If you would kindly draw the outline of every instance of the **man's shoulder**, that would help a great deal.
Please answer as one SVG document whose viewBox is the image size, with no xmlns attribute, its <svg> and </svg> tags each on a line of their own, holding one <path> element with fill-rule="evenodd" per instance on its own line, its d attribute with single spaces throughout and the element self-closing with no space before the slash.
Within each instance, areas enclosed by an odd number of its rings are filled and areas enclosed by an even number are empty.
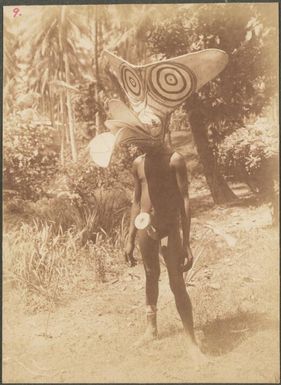
<svg viewBox="0 0 281 385">
<path fill-rule="evenodd" d="M 170 162 L 171 166 L 178 167 L 185 166 L 185 161 L 184 157 L 180 153 L 175 151 L 172 155 L 170 159 Z"/>
<path fill-rule="evenodd" d="M 136 158 L 134 159 L 133 164 L 134 165 L 138 165 L 144 161 L 145 154 L 141 154 L 143 155 L 140 155 Z"/>
<path fill-rule="evenodd" d="M 144 161 L 144 159 L 145 155 L 143 155 L 145 154 L 141 155 L 134 159 L 132 166 L 133 172 L 139 169 L 139 168 Z"/>
</svg>

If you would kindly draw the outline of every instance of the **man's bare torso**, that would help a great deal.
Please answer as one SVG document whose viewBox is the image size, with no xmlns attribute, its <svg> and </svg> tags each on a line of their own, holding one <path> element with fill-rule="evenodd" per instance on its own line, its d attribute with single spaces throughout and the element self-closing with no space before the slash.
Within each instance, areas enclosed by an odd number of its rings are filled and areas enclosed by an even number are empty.
<svg viewBox="0 0 281 385">
<path fill-rule="evenodd" d="M 141 212 L 146 212 L 150 213 L 152 209 L 152 203 L 150 197 L 148 188 L 148 184 L 146 178 L 144 169 L 145 155 L 141 155 L 137 160 L 137 171 L 138 175 L 141 185 Z"/>
<path fill-rule="evenodd" d="M 138 157 L 135 161 L 137 167 L 136 171 L 141 185 L 141 211 L 151 213 L 154 218 L 156 227 L 166 232 L 167 228 L 176 222 L 178 218 L 181 205 L 181 197 L 178 188 L 175 173 L 173 167 L 173 158 L 181 155 L 167 151 L 163 151 L 156 154 L 146 154 Z"/>
</svg>

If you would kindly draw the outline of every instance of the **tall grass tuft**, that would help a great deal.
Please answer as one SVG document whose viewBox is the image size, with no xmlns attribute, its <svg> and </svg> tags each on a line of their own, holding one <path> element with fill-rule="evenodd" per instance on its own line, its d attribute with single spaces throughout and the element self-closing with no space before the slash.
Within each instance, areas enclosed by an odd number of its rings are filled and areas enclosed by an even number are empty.
<svg viewBox="0 0 281 385">
<path fill-rule="evenodd" d="M 86 290 L 96 284 L 118 276 L 123 260 L 123 251 L 127 235 L 129 202 L 126 194 L 116 191 L 100 191 L 95 193 L 92 205 L 88 205 L 69 194 L 50 199 L 44 199 L 30 204 L 25 208 L 23 217 L 25 221 L 9 228 L 4 235 L 4 256 L 3 260 L 4 280 L 20 289 L 27 304 L 34 310 L 44 308 L 51 303 L 55 304 L 72 292 L 76 288 Z"/>
<path fill-rule="evenodd" d="M 53 232 L 56 234 L 61 230 L 66 231 L 71 228 L 75 228 L 76 232 L 83 232 L 82 242 L 86 243 L 88 241 L 96 242 L 96 233 L 105 232 L 110 237 L 116 237 L 116 230 L 119 226 L 122 220 L 123 215 L 127 212 L 130 202 L 126 194 L 123 190 L 110 191 L 98 190 L 93 193 L 91 202 L 82 201 L 77 195 L 66 192 L 57 197 L 49 199 L 45 198 L 36 202 L 27 204 L 26 213 L 32 219 L 36 218 L 38 221 L 51 224 Z"/>
<path fill-rule="evenodd" d="M 33 310 L 40 310 L 49 308 L 50 303 L 55 305 L 72 293 L 91 289 L 95 285 L 117 276 L 122 268 L 121 257 L 122 251 L 113 246 L 112 239 L 101 232 L 96 234 L 96 243 L 90 242 L 82 245 L 81 238 L 82 233 L 72 228 L 64 232 L 61 230 L 55 235 L 51 224 L 35 221 L 31 224 L 22 224 L 19 229 L 12 231 L 4 235 L 3 276 L 5 282 L 20 290 L 27 306 Z"/>
</svg>

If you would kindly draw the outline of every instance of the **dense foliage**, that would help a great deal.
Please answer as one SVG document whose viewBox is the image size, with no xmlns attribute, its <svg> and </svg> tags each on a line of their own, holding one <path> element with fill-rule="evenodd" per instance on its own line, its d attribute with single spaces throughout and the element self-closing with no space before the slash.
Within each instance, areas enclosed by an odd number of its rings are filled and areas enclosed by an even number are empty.
<svg viewBox="0 0 281 385">
<path fill-rule="evenodd" d="M 80 158 L 77 163 L 68 163 L 66 167 L 62 171 L 66 176 L 68 189 L 73 193 L 77 194 L 81 197 L 83 202 L 91 203 L 95 190 L 108 190 L 113 191 L 125 189 L 131 186 L 132 181 L 129 174 L 130 172 L 132 160 L 134 155 L 131 156 L 129 152 L 120 150 L 116 151 L 108 168 L 101 168 L 97 166 L 92 162 L 87 159 L 89 153 L 85 153 L 85 157 Z"/>
<path fill-rule="evenodd" d="M 14 117 L 5 122 L 4 153 L 4 189 L 15 190 L 23 199 L 38 199 L 50 181 L 57 171 L 58 167 L 58 155 L 56 145 L 54 144 L 55 132 L 51 127 L 38 124 L 33 124 L 24 120 L 19 117 Z"/>
<path fill-rule="evenodd" d="M 187 53 L 212 48 L 220 49 L 228 53 L 229 61 L 227 67 L 220 75 L 200 89 L 198 93 L 189 98 L 184 106 L 208 184 L 214 201 L 219 204 L 235 198 L 224 178 L 230 172 L 245 180 L 245 175 L 253 174 L 256 168 L 260 174 L 267 173 L 267 167 L 263 167 L 263 155 L 267 150 L 268 141 L 264 141 L 264 147 L 258 149 L 255 144 L 250 145 L 251 141 L 256 141 L 256 134 L 244 128 L 248 121 L 264 114 L 268 105 L 276 103 L 278 70 L 277 43 L 277 17 L 276 8 L 272 7 L 268 8 L 263 4 L 207 4 L 201 5 L 195 4 L 179 8 L 175 13 L 161 23 L 155 23 L 148 40 L 153 53 L 165 58 L 169 58 Z M 245 142 L 235 149 L 235 140 L 245 134 Z M 233 144 L 232 151 L 227 147 L 229 142 Z M 217 151 L 211 151 L 220 146 L 219 157 Z M 227 140 L 222 140 L 229 135 L 233 135 Z M 234 133 L 238 130 L 237 137 Z M 261 135 L 259 140 L 264 140 Z"/>
<path fill-rule="evenodd" d="M 220 76 L 203 87 L 195 97 L 190 99 L 171 119 L 172 125 L 189 128 L 188 115 L 191 110 L 198 109 L 202 114 L 209 147 L 214 149 L 222 172 L 226 175 L 239 173 L 243 167 L 248 174 L 259 168 L 268 144 L 261 136 L 263 148 L 248 144 L 256 139 L 256 131 L 248 128 L 247 121 L 250 117 L 261 115 L 276 93 L 277 64 L 276 35 L 276 10 L 263 4 L 182 4 L 162 7 L 147 5 L 121 7 L 113 5 L 99 7 L 98 19 L 96 7 L 84 7 L 76 18 L 75 7 L 62 7 L 38 8 L 38 12 L 30 16 L 33 21 L 31 29 L 27 28 L 18 20 L 20 34 L 6 15 L 5 32 L 9 39 L 5 41 L 5 62 L 15 61 L 16 72 L 5 67 L 5 99 L 9 102 L 5 111 L 7 115 L 4 139 L 5 152 L 4 157 L 4 180 L 6 188 L 19 191 L 22 197 L 36 199 L 42 195 L 53 175 L 58 175 L 57 162 L 59 157 L 61 165 L 60 172 L 67 180 L 67 188 L 71 194 L 78 194 L 90 202 L 92 192 L 97 189 L 117 189 L 122 185 L 129 186 L 131 180 L 128 174 L 132 160 L 121 155 L 122 151 L 117 152 L 109 169 L 99 169 L 89 162 L 88 151 L 84 156 L 81 152 L 96 133 L 104 130 L 103 122 L 106 118 L 106 101 L 112 97 L 123 97 L 121 89 L 102 67 L 102 49 L 106 48 L 128 60 L 137 64 L 174 56 L 209 48 L 220 48 L 229 54 L 229 64 Z M 47 118 L 52 125 L 35 125 L 33 110 Z M 236 151 L 231 151 L 231 143 L 245 133 L 244 145 L 239 142 Z M 23 121 L 28 110 L 33 116 L 28 124 Z M 54 135 L 60 147 L 53 145 Z M 22 117 L 11 118 L 16 113 Z M 10 103 L 15 98 L 17 103 Z"/>
<path fill-rule="evenodd" d="M 187 111 L 200 106 L 203 110 L 208 123 L 218 130 L 218 124 L 223 121 L 227 123 L 223 126 L 226 134 L 237 128 L 236 124 L 242 125 L 244 119 L 252 114 L 257 115 L 262 113 L 264 107 L 271 102 L 271 98 L 276 93 L 278 63 L 276 46 L 277 30 L 271 26 L 276 23 L 276 13 L 271 9 L 265 10 L 266 5 L 260 4 L 242 4 L 207 4 L 203 5 L 194 5 L 185 9 L 181 9 L 176 15 L 157 25 L 148 40 L 154 52 L 168 58 L 175 56 L 210 48 L 216 48 L 224 50 L 229 56 L 229 62 L 222 74 L 213 81 L 205 85 L 199 92 L 199 99 L 189 99 L 186 104 Z"/>
<path fill-rule="evenodd" d="M 242 176 L 246 174 L 250 177 L 254 177 L 264 168 L 264 164 L 270 159 L 274 158 L 276 159 L 278 155 L 278 142 L 277 129 L 261 122 L 257 122 L 256 124 L 248 125 L 237 130 L 223 140 L 219 145 L 217 151 L 217 156 L 219 160 L 219 164 L 225 175 L 232 176 Z M 276 169 L 271 171 L 276 173 Z"/>
<path fill-rule="evenodd" d="M 201 138 L 206 134 L 204 151 L 197 151 L 202 164 L 204 152 L 214 153 L 215 165 L 223 175 L 244 181 L 252 186 L 254 190 L 269 195 L 277 214 L 278 210 L 277 199 L 272 200 L 274 166 L 269 162 L 277 157 L 278 145 L 276 129 L 272 135 L 272 127 L 257 122 L 251 126 L 247 123 L 249 118 L 260 116 L 277 92 L 277 11 L 272 4 L 227 4 L 146 4 L 70 6 L 24 7 L 25 17 L 13 17 L 10 6 L 4 9 L 4 133 L 3 137 L 5 206 L 8 212 L 6 225 L 4 269 L 10 280 L 21 288 L 22 297 L 34 307 L 40 307 L 42 298 L 46 298 L 49 309 L 59 297 L 84 281 L 103 281 L 111 276 L 118 277 L 127 235 L 133 181 L 130 172 L 132 161 L 139 153 L 133 147 L 116 150 L 108 169 L 99 168 L 90 161 L 88 143 L 95 135 L 105 130 L 106 109 L 108 98 L 126 99 L 118 82 L 102 65 L 102 52 L 105 48 L 136 65 L 210 48 L 220 48 L 229 54 L 229 64 L 220 76 L 206 85 L 171 117 L 171 129 L 193 130 L 189 113 L 196 109 L 202 116 L 197 132 Z"/>
<path fill-rule="evenodd" d="M 74 105 L 74 109 L 76 121 L 81 122 L 95 122 L 95 116 L 98 111 L 103 121 L 105 120 L 106 116 L 103 106 L 102 101 L 96 102 L 96 84 L 92 82 L 92 83 L 87 84 L 79 87 L 81 94 L 75 100 Z"/>
</svg>

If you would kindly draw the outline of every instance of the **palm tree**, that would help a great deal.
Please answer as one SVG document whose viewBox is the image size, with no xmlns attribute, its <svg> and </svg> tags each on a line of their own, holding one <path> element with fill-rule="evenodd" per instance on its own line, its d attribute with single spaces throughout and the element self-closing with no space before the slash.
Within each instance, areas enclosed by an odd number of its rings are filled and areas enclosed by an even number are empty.
<svg viewBox="0 0 281 385">
<path fill-rule="evenodd" d="M 154 57 L 149 48 L 147 42 L 150 31 L 154 28 L 157 23 L 162 21 L 171 16 L 171 13 L 175 12 L 175 5 L 171 4 L 162 5 L 160 6 L 156 4 L 128 4 L 118 5 L 110 4 L 105 7 L 106 18 L 104 23 L 107 30 L 114 30 L 114 34 L 111 34 L 110 38 L 107 37 L 104 43 L 104 48 L 110 51 L 115 51 L 115 53 L 133 64 L 145 64 Z"/>
<path fill-rule="evenodd" d="M 3 97 L 4 105 L 3 103 L 4 111 L 5 116 L 11 112 L 12 112 L 14 100 L 14 94 L 15 80 L 18 74 L 19 70 L 18 66 L 19 62 L 17 58 L 16 52 L 18 47 L 18 44 L 15 33 L 13 33 L 11 22 L 6 16 L 4 21 L 4 44 L 3 57 L 4 61 L 3 84 Z"/>
<path fill-rule="evenodd" d="M 64 145 L 64 137 L 69 138 L 73 162 L 77 160 L 77 151 L 75 137 L 75 130 L 73 114 L 71 102 L 71 90 L 66 86 L 64 91 L 56 89 L 56 81 L 64 82 L 68 85 L 74 84 L 85 79 L 86 76 L 91 77 L 90 65 L 85 54 L 85 49 L 79 47 L 79 41 L 83 36 L 88 37 L 89 31 L 85 24 L 85 12 L 77 12 L 80 8 L 69 6 L 57 7 L 49 6 L 47 7 L 41 7 L 40 12 L 33 24 L 23 34 L 22 39 L 28 40 L 31 44 L 33 56 L 32 57 L 29 74 L 30 84 L 33 89 L 41 94 L 41 110 L 49 115 L 52 122 L 55 122 L 54 116 L 67 115 L 68 127 L 68 135 L 61 131 L 61 151 L 63 151 Z M 61 114 L 63 109 L 66 109 L 66 114 Z M 64 132 L 64 122 L 60 126 Z"/>
</svg>

